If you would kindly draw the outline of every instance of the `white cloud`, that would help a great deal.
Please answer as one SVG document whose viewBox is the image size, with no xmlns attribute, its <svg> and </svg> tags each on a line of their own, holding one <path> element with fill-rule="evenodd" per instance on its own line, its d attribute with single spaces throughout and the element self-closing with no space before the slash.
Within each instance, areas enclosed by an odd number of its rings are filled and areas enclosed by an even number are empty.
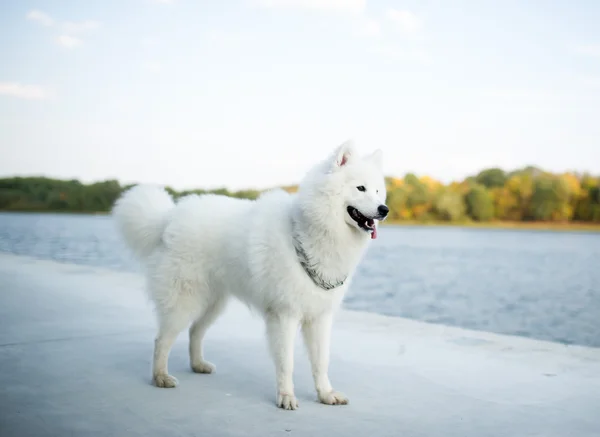
<svg viewBox="0 0 600 437">
<path fill-rule="evenodd" d="M 527 105 L 537 105 L 538 110 L 547 107 L 548 109 L 557 108 L 561 105 L 565 105 L 574 103 L 591 102 L 597 101 L 596 96 L 575 91 L 551 89 L 553 90 L 542 89 L 522 88 L 491 88 L 480 90 L 479 95 L 482 99 L 496 103 L 513 105 L 524 107 Z M 587 85 L 594 85 L 590 83 Z"/>
<path fill-rule="evenodd" d="M 79 22 L 66 21 L 64 22 L 57 22 L 47 14 L 39 10 L 32 10 L 27 14 L 26 18 L 30 20 L 35 21 L 45 26 L 60 29 L 61 34 L 56 38 L 56 42 L 60 45 L 69 49 L 72 49 L 83 45 L 83 41 L 81 38 L 73 36 L 73 34 L 79 34 L 93 31 L 97 29 L 101 26 L 100 22 L 93 20 L 86 20 Z"/>
<path fill-rule="evenodd" d="M 243 34 L 230 31 L 225 31 L 217 29 L 209 29 L 206 34 L 208 39 L 213 43 L 224 44 L 238 43 L 244 41 L 244 36 Z"/>
<path fill-rule="evenodd" d="M 560 94 L 545 90 L 538 90 L 523 88 L 494 88 L 490 89 L 482 90 L 481 97 L 488 98 L 506 100 L 552 100 L 560 98 Z"/>
<path fill-rule="evenodd" d="M 304 9 L 327 10 L 358 12 L 362 12 L 365 8 L 366 0 L 251 0 L 252 3 L 258 6 L 269 8 L 291 8 Z"/>
<path fill-rule="evenodd" d="M 431 64 L 432 62 L 431 56 L 424 50 L 420 49 L 402 49 L 387 45 L 381 45 L 372 49 L 373 52 L 390 59 L 397 60 L 405 62 L 409 62 L 425 64 Z"/>
<path fill-rule="evenodd" d="M 62 27 L 66 33 L 79 33 L 91 31 L 98 29 L 100 27 L 100 23 L 98 21 L 90 20 L 86 20 L 81 22 L 63 22 Z"/>
<path fill-rule="evenodd" d="M 26 16 L 26 18 L 30 20 L 35 21 L 44 26 L 50 27 L 54 25 L 54 20 L 50 16 L 43 12 L 39 10 L 31 10 Z"/>
<path fill-rule="evenodd" d="M 151 0 L 155 3 L 164 4 L 171 4 L 175 2 L 175 0 Z"/>
<path fill-rule="evenodd" d="M 596 57 L 600 57 L 600 44 L 596 45 L 582 45 L 574 47 L 574 49 L 575 53 L 586 56 Z"/>
<path fill-rule="evenodd" d="M 151 72 L 157 73 L 161 71 L 163 66 L 160 62 L 154 61 L 148 61 L 143 64 L 144 69 Z"/>
<path fill-rule="evenodd" d="M 79 38 L 67 35 L 62 35 L 57 38 L 57 42 L 62 46 L 69 49 L 73 49 L 82 45 L 83 45 L 83 41 Z"/>
<path fill-rule="evenodd" d="M 379 37 L 383 33 L 379 22 L 366 16 L 366 0 L 245 0 L 255 6 L 271 9 L 297 9 L 312 10 L 326 12 L 334 12 L 349 13 L 352 17 L 352 27 L 355 34 L 362 37 Z"/>
<path fill-rule="evenodd" d="M 403 10 L 389 9 L 386 13 L 387 18 L 396 24 L 400 31 L 408 35 L 413 35 L 420 31 L 422 27 L 422 23 L 420 19 L 415 15 L 411 12 L 407 10 Z"/>
<path fill-rule="evenodd" d="M 600 76 L 585 76 L 580 79 L 580 80 L 583 85 L 594 88 L 600 88 Z"/>
<path fill-rule="evenodd" d="M 382 32 L 381 30 L 381 26 L 379 22 L 373 19 L 368 19 L 368 18 L 363 21 L 359 27 L 358 32 L 359 36 L 370 37 L 377 37 L 381 36 Z"/>
<path fill-rule="evenodd" d="M 24 99 L 35 100 L 41 100 L 46 99 L 50 97 L 50 92 L 42 87 L 37 85 L 24 85 L 20 83 L 16 82 L 0 82 L 0 95 L 5 95 Z"/>
<path fill-rule="evenodd" d="M 143 37 L 140 42 L 142 46 L 146 49 L 152 49 L 156 47 L 160 44 L 160 40 L 154 37 Z"/>
</svg>

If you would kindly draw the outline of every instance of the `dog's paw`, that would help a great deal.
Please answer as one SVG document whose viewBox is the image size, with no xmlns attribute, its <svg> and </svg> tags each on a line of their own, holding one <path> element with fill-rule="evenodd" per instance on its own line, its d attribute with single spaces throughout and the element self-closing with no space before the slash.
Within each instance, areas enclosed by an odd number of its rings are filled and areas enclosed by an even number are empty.
<svg viewBox="0 0 600 437">
<path fill-rule="evenodd" d="M 173 388 L 177 386 L 178 384 L 178 380 L 174 377 L 170 375 L 166 374 L 156 374 L 158 375 L 154 375 L 153 380 L 154 385 L 158 387 L 165 388 Z"/>
<path fill-rule="evenodd" d="M 214 373 L 216 370 L 216 366 L 208 361 L 202 360 L 191 364 L 191 369 L 192 367 L 193 372 L 197 373 L 208 374 Z"/>
<path fill-rule="evenodd" d="M 329 405 L 346 405 L 349 401 L 347 397 L 341 393 L 336 391 L 332 391 L 324 393 L 319 393 L 318 396 L 321 403 Z"/>
<path fill-rule="evenodd" d="M 287 410 L 296 410 L 299 406 L 298 402 L 296 398 L 293 394 L 279 393 L 277 399 L 277 407 Z"/>
</svg>

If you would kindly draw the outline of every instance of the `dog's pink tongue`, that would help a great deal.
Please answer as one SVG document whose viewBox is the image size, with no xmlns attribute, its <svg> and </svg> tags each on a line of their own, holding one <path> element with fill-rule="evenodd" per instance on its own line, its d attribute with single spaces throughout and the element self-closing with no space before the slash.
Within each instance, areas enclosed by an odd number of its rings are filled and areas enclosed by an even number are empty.
<svg viewBox="0 0 600 437">
<path fill-rule="evenodd" d="M 377 237 L 377 227 L 375 224 L 373 227 L 373 230 L 371 234 L 371 239 L 376 239 Z"/>
</svg>

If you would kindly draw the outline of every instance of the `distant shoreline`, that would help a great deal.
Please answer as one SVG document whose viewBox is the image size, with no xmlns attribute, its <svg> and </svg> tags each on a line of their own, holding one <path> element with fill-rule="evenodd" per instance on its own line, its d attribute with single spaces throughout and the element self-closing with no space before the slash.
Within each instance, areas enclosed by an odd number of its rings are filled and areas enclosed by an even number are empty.
<svg viewBox="0 0 600 437">
<path fill-rule="evenodd" d="M 436 221 L 392 220 L 387 220 L 380 225 L 387 227 L 395 226 L 402 227 L 410 226 L 415 227 L 449 227 L 474 229 L 525 230 L 559 231 L 588 232 L 600 232 L 600 223 L 571 222 L 563 223 L 551 222 L 529 221 L 518 222 L 512 221 L 499 221 L 477 222 L 473 221 L 465 222 Z M 21 211 L 15 210 L 0 210 L 0 213 L 42 214 L 106 216 L 111 212 L 99 211 L 82 211 L 40 210 L 36 211 L 28 210 Z"/>
<path fill-rule="evenodd" d="M 450 222 L 434 221 L 430 222 L 408 221 L 385 221 L 384 226 L 405 226 L 428 227 L 452 227 L 476 229 L 492 229 L 525 230 L 567 231 L 585 231 L 600 232 L 600 224 L 576 222 L 562 223 L 523 221 L 525 222 L 503 221 L 475 222 Z"/>
</svg>

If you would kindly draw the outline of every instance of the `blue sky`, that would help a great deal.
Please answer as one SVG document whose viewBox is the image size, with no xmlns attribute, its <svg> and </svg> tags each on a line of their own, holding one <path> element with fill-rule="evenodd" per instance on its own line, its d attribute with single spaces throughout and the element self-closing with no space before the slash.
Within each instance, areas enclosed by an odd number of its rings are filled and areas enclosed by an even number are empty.
<svg viewBox="0 0 600 437">
<path fill-rule="evenodd" d="M 350 137 L 364 153 L 380 147 L 384 152 L 386 174 L 397 175 L 410 171 L 447 180 L 462 178 L 490 165 L 509 169 L 534 164 L 553 171 L 579 170 L 600 173 L 600 25 L 600 2 L 449 0 L 395 1 L 347 0 L 235 0 L 211 1 L 173 0 L 35 1 L 1 2 L 0 8 L 0 175 L 42 175 L 91 181 L 115 177 L 124 182 L 153 182 L 177 187 L 263 187 L 297 182 L 308 167 Z"/>
</svg>

